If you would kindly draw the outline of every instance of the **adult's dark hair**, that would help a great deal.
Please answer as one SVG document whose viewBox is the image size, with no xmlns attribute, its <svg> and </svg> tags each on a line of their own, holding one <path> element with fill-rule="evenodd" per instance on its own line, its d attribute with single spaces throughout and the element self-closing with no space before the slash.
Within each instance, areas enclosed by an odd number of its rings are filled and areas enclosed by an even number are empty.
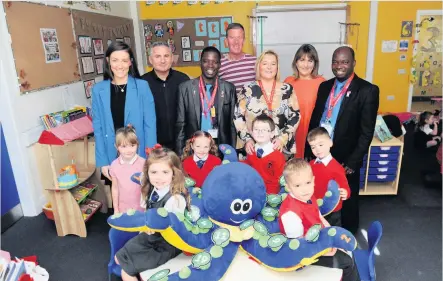
<svg viewBox="0 0 443 281">
<path fill-rule="evenodd" d="M 216 53 L 218 55 L 219 61 L 220 63 L 221 58 L 221 54 L 219 50 L 216 48 L 212 46 L 207 46 L 209 47 L 206 47 L 202 50 L 200 59 L 201 61 L 205 53 L 210 52 Z"/>
<path fill-rule="evenodd" d="M 348 50 L 351 54 L 353 60 L 355 61 L 355 51 L 353 50 L 354 49 L 348 46 L 342 46 L 340 47 L 335 50 L 333 55 L 335 55 L 337 51 L 338 52 L 340 50 Z"/>
<path fill-rule="evenodd" d="M 104 80 L 112 80 L 113 78 L 113 74 L 110 67 L 108 60 L 109 59 L 111 54 L 116 51 L 126 51 L 129 55 L 131 62 L 131 66 L 130 66 L 128 74 L 135 78 L 140 78 L 140 75 L 138 70 L 137 65 L 136 59 L 130 47 L 126 43 L 122 42 L 113 42 L 108 48 L 106 52 L 106 55 L 104 59 L 103 68 L 104 76 Z"/>
<path fill-rule="evenodd" d="M 297 61 L 304 57 L 306 55 L 309 59 L 314 61 L 314 67 L 311 74 L 314 78 L 318 76 L 319 63 L 319 59 L 318 54 L 315 48 L 315 47 L 310 44 L 303 44 L 297 51 L 295 55 L 292 63 L 292 67 L 294 72 L 294 77 L 299 79 L 300 75 L 296 65 Z"/>
<path fill-rule="evenodd" d="M 230 23 L 227 28 L 226 30 L 226 34 L 228 34 L 228 31 L 232 29 L 241 29 L 244 33 L 244 29 L 243 25 L 242 25 L 239 23 Z"/>
</svg>

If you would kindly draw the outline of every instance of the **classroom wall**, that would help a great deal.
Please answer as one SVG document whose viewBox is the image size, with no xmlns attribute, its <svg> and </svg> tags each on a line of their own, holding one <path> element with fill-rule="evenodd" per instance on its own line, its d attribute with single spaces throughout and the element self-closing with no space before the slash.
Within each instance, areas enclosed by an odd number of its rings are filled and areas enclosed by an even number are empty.
<svg viewBox="0 0 443 281">
<path fill-rule="evenodd" d="M 414 39 L 417 10 L 442 10 L 442 2 L 418 1 L 387 2 L 383 1 L 378 3 L 378 21 L 377 19 L 374 71 L 374 77 L 373 82 L 380 87 L 380 112 L 401 112 L 407 110 L 409 96 L 409 76 L 411 67 L 412 53 L 412 42 Z M 409 39 L 409 48 L 407 52 L 382 53 L 382 41 L 387 40 L 401 40 L 404 39 Z M 401 38 L 401 25 L 402 21 L 413 21 L 413 27 L 412 37 L 408 38 Z M 400 54 L 407 54 L 407 61 L 399 61 Z M 398 74 L 398 69 L 404 69 L 406 74 Z"/>
<path fill-rule="evenodd" d="M 244 51 L 248 53 L 253 53 L 253 49 L 251 31 L 252 26 L 248 15 L 253 16 L 253 11 L 257 4 L 253 1 L 242 1 L 231 3 L 227 1 L 221 4 L 210 3 L 205 5 L 198 4 L 190 6 L 185 3 L 174 5 L 170 3 L 163 5 L 155 4 L 148 6 L 143 2 L 139 3 L 140 20 L 149 19 L 167 19 L 193 17 L 232 15 L 235 22 L 239 22 L 244 26 L 247 39 L 245 43 Z M 356 51 L 356 58 L 358 62 L 356 70 L 363 78 L 366 70 L 366 59 L 368 40 L 370 2 L 365 2 L 349 1 L 349 22 L 360 22 L 360 28 L 358 36 L 358 47 Z M 343 1 L 260 1 L 259 6 L 295 5 L 308 4 L 320 4 L 343 3 Z M 192 66 L 194 67 L 177 67 L 176 69 L 184 72 L 193 77 L 200 76 L 200 67 Z M 355 28 L 354 34 L 349 36 L 348 44 L 355 46 L 357 42 L 357 33 Z M 151 70 L 147 66 L 146 71 Z"/>
<path fill-rule="evenodd" d="M 37 141 L 43 129 L 39 116 L 53 112 L 68 109 L 75 105 L 85 105 L 90 106 L 90 100 L 85 97 L 83 82 L 78 82 L 35 92 L 24 95 L 20 95 L 13 54 L 9 42 L 10 38 L 7 28 L 3 5 L 0 5 L 0 43 L 2 52 L 0 52 L 1 66 L 0 101 L 0 115 L 5 135 L 5 139 L 9 149 L 11 161 L 19 195 L 25 217 L 40 214 L 42 206 L 46 200 L 43 194 L 44 187 L 40 186 L 37 167 L 38 163 L 35 161 L 34 154 L 30 146 Z M 137 3 L 126 1 L 111 2 L 111 11 L 90 9 L 85 4 L 77 3 L 71 6 L 59 1 L 39 1 L 48 5 L 67 7 L 75 9 L 135 19 L 134 28 L 137 33 L 139 28 L 137 18 Z M 136 48 L 140 50 L 140 38 L 136 36 Z"/>
</svg>

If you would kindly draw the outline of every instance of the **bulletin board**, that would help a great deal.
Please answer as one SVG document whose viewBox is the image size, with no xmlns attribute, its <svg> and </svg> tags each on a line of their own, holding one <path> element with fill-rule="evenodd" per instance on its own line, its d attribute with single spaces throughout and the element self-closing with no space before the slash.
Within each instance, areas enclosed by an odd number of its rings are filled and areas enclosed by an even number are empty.
<svg viewBox="0 0 443 281">
<path fill-rule="evenodd" d="M 226 33 L 226 28 L 233 20 L 232 16 L 225 16 L 221 17 L 184 18 L 178 19 L 152 19 L 143 21 L 145 45 L 148 58 L 149 56 L 152 44 L 157 41 L 162 41 L 168 44 L 173 54 L 174 61 L 173 66 L 194 66 L 199 65 L 201 51 L 208 46 L 214 46 L 222 53 L 228 53 L 228 47 L 225 43 Z M 149 60 L 146 64 L 149 65 Z"/>
<path fill-rule="evenodd" d="M 17 74 L 19 78 L 21 94 L 40 89 L 73 82 L 79 81 L 76 51 L 74 44 L 75 40 L 73 35 L 70 10 L 57 7 L 52 7 L 39 4 L 22 2 L 9 2 L 3 2 L 9 32 L 11 36 L 13 52 Z"/>
<path fill-rule="evenodd" d="M 120 41 L 124 42 L 131 46 L 135 56 L 136 51 L 134 37 L 134 29 L 132 20 L 125 18 L 75 10 L 72 13 L 76 43 L 76 47 L 78 54 L 78 64 L 82 81 L 89 81 L 103 74 L 103 66 L 105 54 L 108 46 L 111 42 Z"/>
<path fill-rule="evenodd" d="M 420 33 L 418 35 L 418 40 L 417 53 L 415 59 L 415 65 L 413 81 L 413 97 L 442 97 L 442 52 L 443 48 L 442 43 L 442 32 L 441 28 L 442 24 L 442 15 L 439 16 L 433 16 L 435 20 L 432 22 L 422 21 L 429 16 L 423 16 L 420 20 L 424 23 L 420 29 Z"/>
</svg>

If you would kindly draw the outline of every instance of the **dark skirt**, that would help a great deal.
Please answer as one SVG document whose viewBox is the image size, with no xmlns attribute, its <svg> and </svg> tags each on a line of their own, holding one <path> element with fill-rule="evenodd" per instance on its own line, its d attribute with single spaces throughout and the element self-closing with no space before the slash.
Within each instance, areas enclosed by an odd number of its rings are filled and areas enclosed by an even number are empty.
<svg viewBox="0 0 443 281">
<path fill-rule="evenodd" d="M 155 268 L 166 263 L 166 262 L 180 254 L 181 251 L 168 243 L 157 233 L 150 235 L 143 232 L 130 240 L 117 252 L 116 256 L 122 269 L 130 276 L 135 276 L 144 271 Z"/>
</svg>

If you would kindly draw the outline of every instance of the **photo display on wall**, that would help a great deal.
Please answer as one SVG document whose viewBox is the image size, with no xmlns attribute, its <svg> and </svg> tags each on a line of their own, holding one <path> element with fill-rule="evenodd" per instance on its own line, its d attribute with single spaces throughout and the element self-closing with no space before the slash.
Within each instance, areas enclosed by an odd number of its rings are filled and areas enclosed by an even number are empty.
<svg viewBox="0 0 443 281">
<path fill-rule="evenodd" d="M 166 42 L 173 53 L 173 66 L 192 66 L 199 65 L 201 51 L 208 46 L 213 46 L 220 50 L 221 53 L 228 53 L 228 47 L 225 41 L 226 35 L 226 30 L 228 26 L 233 20 L 232 16 L 224 16 L 220 17 L 195 18 L 177 19 L 152 19 L 143 21 L 145 47 L 148 58 L 151 51 L 151 47 L 154 42 L 161 41 Z M 149 66 L 149 59 L 146 64 Z"/>
</svg>

